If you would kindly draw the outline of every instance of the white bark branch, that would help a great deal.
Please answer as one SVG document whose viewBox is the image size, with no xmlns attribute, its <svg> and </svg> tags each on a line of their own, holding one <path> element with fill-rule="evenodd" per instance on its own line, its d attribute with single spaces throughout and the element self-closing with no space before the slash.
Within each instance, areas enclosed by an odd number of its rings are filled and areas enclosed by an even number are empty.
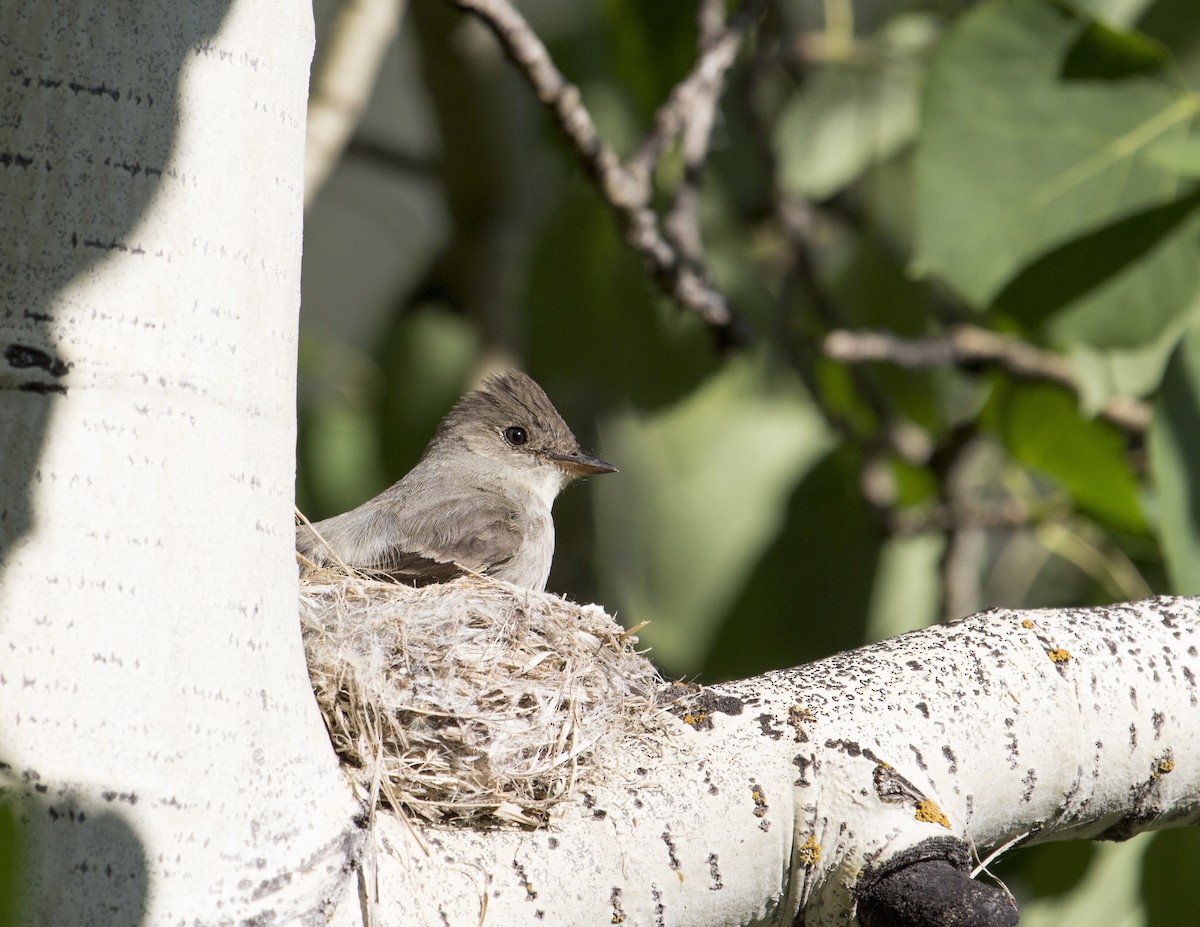
<svg viewBox="0 0 1200 927">
<path fill-rule="evenodd" d="M 806 925 L 843 924 L 869 878 L 916 848 L 933 846 L 938 855 L 962 858 L 1029 834 L 1028 843 L 1067 838 L 1123 839 L 1145 830 L 1200 821 L 1200 735 L 1196 681 L 1200 671 L 1200 599 L 1162 599 L 1098 609 L 1014 612 L 995 610 L 765 677 L 714 688 L 710 731 L 677 724 L 669 761 L 655 766 L 637 752 L 604 760 L 618 765 L 619 784 L 580 797 L 559 824 L 537 833 L 417 829 L 430 854 L 391 816 L 378 818 L 380 910 L 402 924 L 475 924 L 485 906 L 488 924 L 571 923 L 680 924 L 743 923 L 790 924 L 802 906 Z"/>
</svg>

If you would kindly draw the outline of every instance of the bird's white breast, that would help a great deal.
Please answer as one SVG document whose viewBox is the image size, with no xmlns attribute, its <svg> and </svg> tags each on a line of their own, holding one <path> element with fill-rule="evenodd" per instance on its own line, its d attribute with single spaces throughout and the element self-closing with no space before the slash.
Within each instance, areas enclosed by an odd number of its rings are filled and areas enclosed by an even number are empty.
<svg viewBox="0 0 1200 927">
<path fill-rule="evenodd" d="M 520 473 L 520 480 L 515 480 L 505 489 L 518 501 L 518 509 L 525 512 L 524 536 L 518 549 L 510 561 L 497 569 L 492 573 L 499 578 L 515 584 L 540 590 L 545 588 L 551 568 L 555 544 L 555 535 L 551 508 L 562 487 L 562 477 L 555 467 L 546 467 Z"/>
</svg>

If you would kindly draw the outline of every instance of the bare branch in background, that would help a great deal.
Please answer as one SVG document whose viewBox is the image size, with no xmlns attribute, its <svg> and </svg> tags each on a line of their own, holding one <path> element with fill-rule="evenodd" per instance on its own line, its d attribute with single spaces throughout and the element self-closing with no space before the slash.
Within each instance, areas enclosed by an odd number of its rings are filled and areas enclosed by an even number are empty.
<svg viewBox="0 0 1200 927">
<path fill-rule="evenodd" d="M 763 0 L 747 0 L 735 13 L 732 19 L 726 20 L 724 3 L 714 0 L 702 0 L 697 13 L 699 55 L 689 74 L 673 88 L 667 99 L 656 112 L 652 130 L 646 135 L 628 160 L 627 168 L 630 172 L 647 179 L 652 174 L 662 156 L 681 134 L 685 135 L 694 128 L 704 127 L 699 136 L 703 141 L 701 155 L 707 154 L 709 132 L 724 85 L 725 75 L 733 63 L 742 39 L 748 30 L 757 20 L 764 6 Z"/>
<path fill-rule="evenodd" d="M 680 136 L 684 167 L 682 181 L 664 218 L 664 234 L 682 259 L 702 273 L 704 251 L 700 227 L 699 188 L 711 141 L 711 136 L 724 86 L 726 73 L 733 63 L 744 32 L 754 20 L 760 3 L 752 0 L 740 8 L 735 22 L 727 23 L 724 0 L 702 0 L 697 13 L 699 54 L 695 66 L 686 79 L 676 86 L 656 116 L 655 127 L 630 159 L 631 171 L 649 177 L 657 161 L 676 136 Z"/>
<path fill-rule="evenodd" d="M 823 349 L 826 357 L 848 364 L 884 362 L 910 369 L 986 364 L 995 364 L 1017 378 L 1051 383 L 1064 387 L 1079 397 L 1081 387 L 1069 360 L 1055 353 L 1043 350 L 1019 339 L 974 326 L 959 325 L 940 336 L 908 339 L 883 331 L 833 331 L 825 338 Z M 1151 412 L 1147 404 L 1133 397 L 1113 397 L 1098 414 L 1101 418 L 1131 434 L 1143 434 L 1149 424 Z"/>
<path fill-rule="evenodd" d="M 309 209 L 343 154 L 372 94 L 383 58 L 394 39 L 404 10 L 405 0 L 342 0 L 312 78 L 307 114 L 304 189 L 305 210 Z"/>
<path fill-rule="evenodd" d="M 641 254 L 660 289 L 685 309 L 696 314 L 725 337 L 735 337 L 735 314 L 725 297 L 711 280 L 706 270 L 698 225 L 698 211 L 691 199 L 706 157 L 712 126 L 727 70 L 732 64 L 742 37 L 763 6 L 763 0 L 747 0 L 727 24 L 722 3 L 705 0 L 701 7 L 700 53 L 691 73 L 673 91 L 656 116 L 654 127 L 626 164 L 598 132 L 577 88 L 560 73 L 541 40 L 508 0 L 454 0 L 459 7 L 475 14 L 487 25 L 532 86 L 540 101 L 547 106 L 617 217 L 627 243 Z M 690 170 L 666 224 L 650 206 L 653 170 L 661 156 L 683 132 L 685 157 Z"/>
<path fill-rule="evenodd" d="M 956 508 L 940 505 L 928 511 L 897 511 L 892 514 L 888 522 L 888 529 L 896 534 L 908 536 L 934 531 L 945 532 L 964 526 L 986 529 L 1014 529 L 1027 526 L 1033 520 L 1028 505 L 1017 499 L 1005 499 L 994 501 L 969 499 L 960 501 Z"/>
</svg>

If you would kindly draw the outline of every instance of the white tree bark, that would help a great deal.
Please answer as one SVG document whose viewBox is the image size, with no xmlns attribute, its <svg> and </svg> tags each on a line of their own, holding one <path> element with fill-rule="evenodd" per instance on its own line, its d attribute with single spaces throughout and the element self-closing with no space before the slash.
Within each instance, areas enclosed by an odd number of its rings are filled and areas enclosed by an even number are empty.
<svg viewBox="0 0 1200 927">
<path fill-rule="evenodd" d="M 311 11 L 286 2 L 4 3 L 0 15 L 0 300 L 0 623 L 0 779 L 24 826 L 28 916 L 46 924 L 208 923 L 272 917 L 283 924 L 317 912 L 341 889 L 342 840 L 352 810 L 311 699 L 296 625 L 292 527 L 295 359 L 299 295 L 305 95 L 312 44 Z"/>
<path fill-rule="evenodd" d="M 385 923 L 474 925 L 486 906 L 487 923 L 790 924 L 801 907 L 805 926 L 845 924 L 866 877 L 922 852 L 937 857 L 986 851 L 1028 834 L 1027 842 L 1074 838 L 1123 839 L 1141 831 L 1200 822 L 1200 655 L 1200 599 L 1158 599 L 1101 609 L 985 613 L 793 669 L 712 689 L 711 731 L 679 724 L 665 763 L 652 764 L 641 754 L 605 758 L 617 766 L 619 782 L 602 793 L 583 795 L 557 825 L 540 833 L 418 831 L 429 853 L 394 819 L 383 818 L 376 839 Z"/>
<path fill-rule="evenodd" d="M 291 523 L 294 382 L 306 78 L 312 26 L 291 4 L 5 4 L 0 22 L 0 215 L 3 276 L 0 311 L 0 781 L 22 824 L 27 920 L 49 924 L 358 923 L 375 914 L 382 924 L 763 923 L 843 924 L 864 882 L 914 849 L 953 858 L 1018 838 L 1125 836 L 1144 829 L 1195 822 L 1200 806 L 1199 601 L 1163 600 L 1089 611 L 992 613 L 707 693 L 677 725 L 661 761 L 637 751 L 605 760 L 616 769 L 612 785 L 580 797 L 550 829 L 534 832 L 413 829 L 382 813 L 369 839 L 335 762 L 311 696 L 300 647 Z"/>
</svg>

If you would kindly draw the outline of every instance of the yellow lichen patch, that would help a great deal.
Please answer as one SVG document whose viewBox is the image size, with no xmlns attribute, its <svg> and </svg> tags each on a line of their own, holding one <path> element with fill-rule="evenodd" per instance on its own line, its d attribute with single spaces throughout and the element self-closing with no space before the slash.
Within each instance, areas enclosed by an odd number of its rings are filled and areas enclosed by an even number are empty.
<svg viewBox="0 0 1200 927">
<path fill-rule="evenodd" d="M 756 786 L 752 786 L 752 797 L 755 807 L 753 812 L 756 817 L 764 817 L 768 809 L 765 796 L 761 789 Z"/>
<path fill-rule="evenodd" d="M 1157 765 L 1155 776 L 1167 774 L 1173 771 L 1175 767 L 1175 762 L 1173 758 L 1168 757 L 1160 761 Z"/>
<path fill-rule="evenodd" d="M 821 846 L 811 834 L 798 851 L 798 860 L 801 865 L 807 868 L 813 868 L 819 863 L 821 855 Z"/>
<path fill-rule="evenodd" d="M 690 711 L 685 713 L 682 719 L 685 723 L 695 727 L 705 723 L 710 717 L 709 713 L 701 711 L 693 712 Z"/>
<path fill-rule="evenodd" d="M 816 714 L 810 709 L 804 706 L 797 704 L 793 704 L 789 709 L 789 723 L 796 725 L 815 722 L 817 718 Z"/>
<path fill-rule="evenodd" d="M 626 921 L 627 917 L 621 906 L 621 890 L 618 888 L 614 888 L 610 897 L 610 901 L 612 909 L 612 913 L 611 924 L 621 924 Z"/>
<path fill-rule="evenodd" d="M 1068 650 L 1061 648 L 1057 648 L 1046 652 L 1048 656 L 1055 664 L 1067 663 L 1071 658 L 1071 655 Z"/>
<path fill-rule="evenodd" d="M 815 724 L 817 718 L 814 712 L 803 706 L 796 704 L 790 707 L 788 713 L 788 724 L 795 729 L 795 740 L 803 743 L 807 736 L 806 725 Z"/>
<path fill-rule="evenodd" d="M 936 803 L 928 799 L 923 799 L 917 803 L 915 816 L 917 820 L 929 823 L 935 823 L 949 829 L 951 825 L 948 818 L 940 809 Z"/>
<path fill-rule="evenodd" d="M 1021 622 L 1022 627 L 1028 630 L 1032 630 L 1034 626 L 1032 621 L 1030 619 L 1026 619 Z"/>
</svg>

